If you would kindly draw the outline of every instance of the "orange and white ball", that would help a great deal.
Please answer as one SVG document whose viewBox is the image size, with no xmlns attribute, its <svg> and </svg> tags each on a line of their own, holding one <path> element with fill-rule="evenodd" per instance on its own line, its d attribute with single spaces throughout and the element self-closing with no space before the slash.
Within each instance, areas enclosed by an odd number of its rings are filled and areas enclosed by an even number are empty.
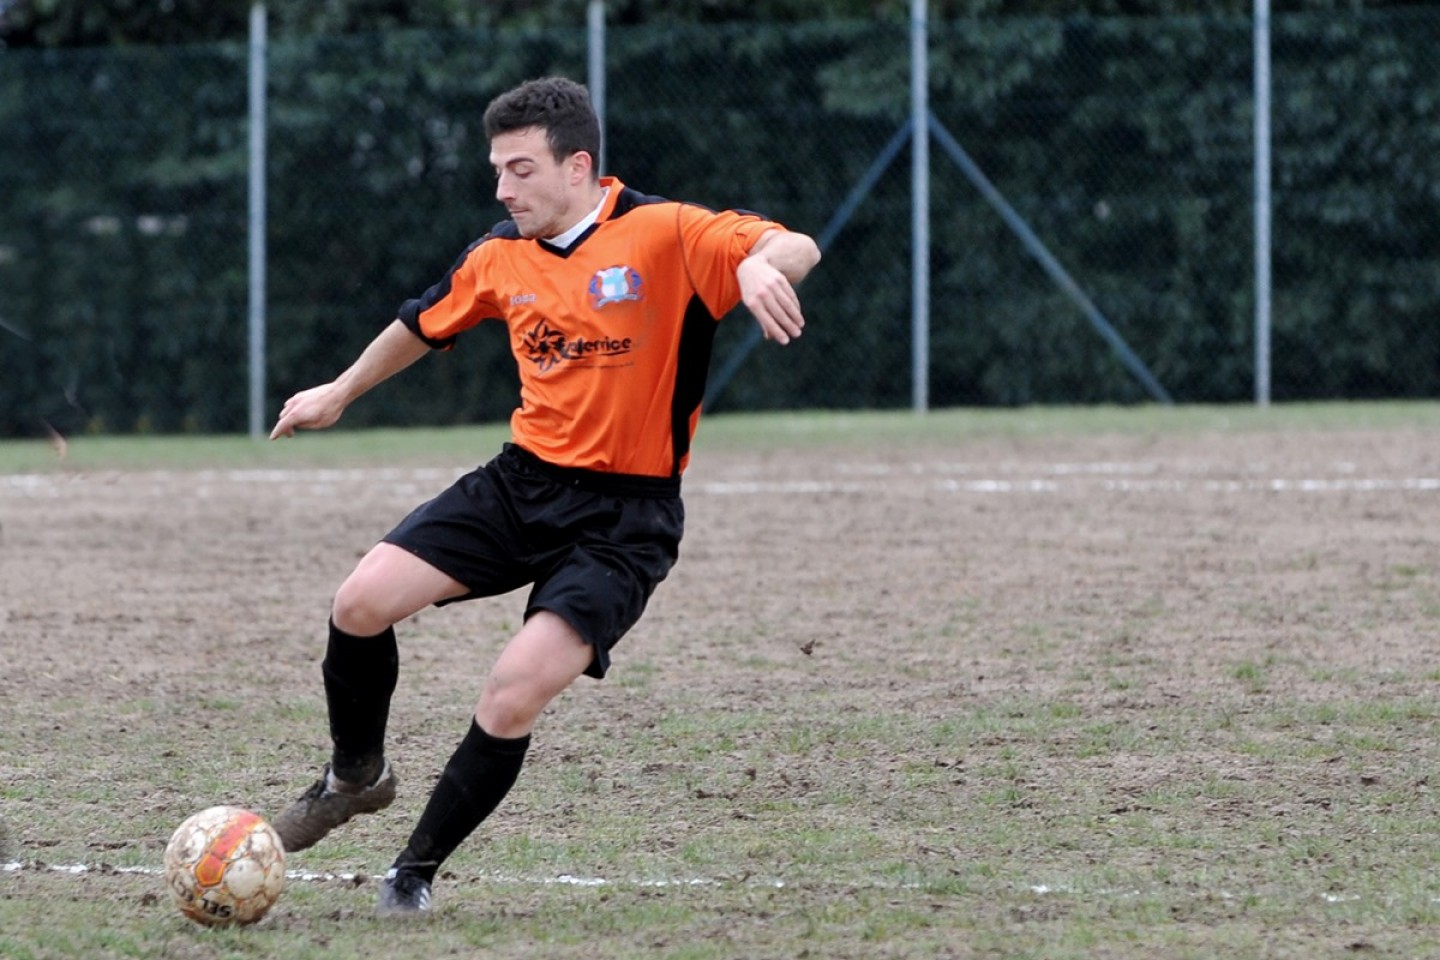
<svg viewBox="0 0 1440 960">
<path fill-rule="evenodd" d="M 176 905 L 185 916 L 198 923 L 213 926 L 252 923 L 262 918 L 284 892 L 285 860 L 282 842 L 273 828 L 260 815 L 236 806 L 215 806 L 192 815 L 179 826 L 168 843 L 164 858 L 166 884 Z"/>
</svg>

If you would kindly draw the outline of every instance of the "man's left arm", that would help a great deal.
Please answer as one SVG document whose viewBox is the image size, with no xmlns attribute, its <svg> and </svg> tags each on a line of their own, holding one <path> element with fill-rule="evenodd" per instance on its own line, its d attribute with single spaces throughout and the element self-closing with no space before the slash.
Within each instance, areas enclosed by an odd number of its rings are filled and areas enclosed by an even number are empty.
<svg viewBox="0 0 1440 960">
<path fill-rule="evenodd" d="M 821 254 L 813 238 L 801 233 L 781 230 L 771 230 L 763 234 L 736 270 L 736 278 L 740 288 L 742 301 L 755 317 L 765 337 L 783 345 L 800 336 L 805 323 L 798 296 L 793 287 L 802 281 L 819 261 Z"/>
</svg>

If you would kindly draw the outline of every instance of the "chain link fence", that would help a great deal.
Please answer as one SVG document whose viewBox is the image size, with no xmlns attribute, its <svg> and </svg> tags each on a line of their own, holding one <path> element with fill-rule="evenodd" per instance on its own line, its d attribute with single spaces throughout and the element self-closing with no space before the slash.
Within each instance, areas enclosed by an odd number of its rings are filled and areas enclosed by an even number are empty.
<svg viewBox="0 0 1440 960">
<path fill-rule="evenodd" d="M 1144 402 L 1153 396 L 1117 342 L 1178 402 L 1249 402 L 1255 390 L 1252 31 L 1248 18 L 981 20 L 930 24 L 931 208 L 930 402 L 935 406 Z M 246 48 L 221 45 L 0 54 L 0 435 L 31 435 L 48 422 L 64 432 L 232 432 L 246 429 Z M 737 312 L 720 327 L 708 404 L 715 410 L 908 407 L 911 397 L 908 24 L 828 22 L 766 28 L 611 27 L 606 41 L 607 170 L 647 193 L 760 211 L 824 240 L 826 258 L 801 291 L 812 324 L 796 346 L 749 349 L 750 322 Z M 335 374 L 392 318 L 398 304 L 438 279 L 468 243 L 505 215 L 495 199 L 480 115 L 491 97 L 527 76 L 586 76 L 585 30 L 521 32 L 406 32 L 269 43 L 267 405 Z M 1433 213 L 1440 190 L 1440 11 L 1410 11 L 1274 18 L 1274 400 L 1440 396 L 1440 219 Z M 516 374 L 500 332 L 483 327 L 386 385 L 346 415 L 352 424 L 456 423 L 503 419 L 515 404 Z M 1037 245 L 1070 276 L 1115 336 L 1109 340 L 1037 259 Z"/>
</svg>

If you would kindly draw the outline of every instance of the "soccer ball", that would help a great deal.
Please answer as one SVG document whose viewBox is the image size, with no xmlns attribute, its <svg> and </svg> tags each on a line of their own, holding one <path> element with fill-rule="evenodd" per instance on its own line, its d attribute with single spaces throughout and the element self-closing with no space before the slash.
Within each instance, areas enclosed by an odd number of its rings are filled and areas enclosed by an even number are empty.
<svg viewBox="0 0 1440 960">
<path fill-rule="evenodd" d="M 178 909 L 188 918 L 209 927 L 251 923 L 260 920 L 281 895 L 285 880 L 284 848 L 278 834 L 262 817 L 248 810 L 232 806 L 215 806 L 192 815 L 179 826 L 168 843 L 164 856 L 165 880 Z"/>
</svg>

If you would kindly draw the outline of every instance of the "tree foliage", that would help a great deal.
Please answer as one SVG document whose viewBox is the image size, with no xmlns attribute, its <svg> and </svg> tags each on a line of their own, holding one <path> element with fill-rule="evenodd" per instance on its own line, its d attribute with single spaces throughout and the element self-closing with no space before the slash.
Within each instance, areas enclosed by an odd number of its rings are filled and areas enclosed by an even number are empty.
<svg viewBox="0 0 1440 960">
<path fill-rule="evenodd" d="M 121 42 L 99 50 L 12 49 L 0 56 L 0 194 L 0 433 L 34 432 L 39 416 L 68 430 L 242 430 L 246 415 L 246 46 L 226 40 L 167 47 Z M 1248 16 L 1015 17 L 934 23 L 931 35 L 931 106 L 938 119 L 1173 395 L 1184 401 L 1247 400 L 1253 377 L 1252 115 Z M 827 240 L 826 260 L 802 293 L 812 324 L 797 348 L 758 350 L 718 401 L 727 408 L 903 406 L 910 400 L 908 149 L 901 148 L 858 206 L 844 201 L 908 120 L 908 28 L 899 15 L 890 20 L 824 19 L 760 27 L 750 23 L 617 25 L 609 34 L 607 165 L 640 189 L 712 205 L 755 208 Z M 586 73 L 585 32 L 575 27 L 351 30 L 338 19 L 324 32 L 277 36 L 270 45 L 268 403 L 334 375 L 394 314 L 395 306 L 440 277 L 466 244 L 499 218 L 479 118 L 490 98 L 523 76 Z M 1425 10 L 1354 15 L 1290 14 L 1275 21 L 1275 394 L 1276 398 L 1440 395 L 1439 224 L 1432 214 L 1440 175 L 1440 63 L 1431 41 L 1440 18 Z M 938 143 L 932 144 L 932 401 L 943 405 L 1144 400 L 1144 392 Z M 346 416 L 353 423 L 461 422 L 502 417 L 514 403 L 514 369 L 502 338 L 482 329 L 388 385 Z M 749 332 L 741 316 L 721 324 L 717 359 L 729 358 Z M 425 4 L 377 5 L 395 16 L 420 17 Z"/>
<path fill-rule="evenodd" d="M 240 39 L 246 36 L 251 0 L 114 0 L 100 5 L 90 0 L 0 0 L 0 44 L 14 48 L 165 44 Z M 378 32 L 397 29 L 560 28 L 585 22 L 587 0 L 495 0 L 479 4 L 471 0 L 297 0 L 268 4 L 268 16 L 277 37 Z M 894 22 L 909 18 L 910 0 L 705 0 L 681 4 L 668 0 L 606 0 L 607 21 L 617 26 L 734 23 L 791 23 L 830 19 L 863 19 Z M 1070 18 L 1080 16 L 1172 17 L 1247 15 L 1254 0 L 969 0 L 928 0 L 929 16 L 938 21 L 990 17 Z M 1363 10 L 1425 5 L 1421 0 L 1273 0 L 1274 13 L 1307 12 L 1357 13 Z"/>
</svg>

